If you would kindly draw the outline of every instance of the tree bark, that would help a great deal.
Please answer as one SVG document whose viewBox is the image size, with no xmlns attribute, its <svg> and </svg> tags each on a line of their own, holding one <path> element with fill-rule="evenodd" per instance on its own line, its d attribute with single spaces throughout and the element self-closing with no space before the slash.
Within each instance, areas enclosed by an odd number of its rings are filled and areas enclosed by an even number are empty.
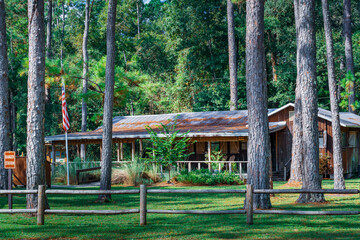
<svg viewBox="0 0 360 240">
<path fill-rule="evenodd" d="M 276 68 L 276 54 L 273 52 L 271 52 L 271 63 L 272 67 L 273 81 L 276 82 L 277 82 L 277 78 L 279 77 L 277 77 Z"/>
<path fill-rule="evenodd" d="M 237 82 L 237 56 L 236 43 L 235 34 L 234 13 L 234 5 L 231 0 L 227 0 L 227 7 L 228 39 L 229 62 L 230 84 L 230 111 L 237 110 L 238 106 Z"/>
<path fill-rule="evenodd" d="M 44 0 L 28 0 L 28 12 L 29 52 L 28 88 L 27 126 L 27 168 L 26 172 L 27 176 L 27 189 L 37 189 L 39 185 L 45 185 L 45 165 L 44 132 L 44 116 L 45 106 L 44 102 L 45 94 L 45 37 L 44 14 Z M 29 194 L 27 197 L 27 208 L 37 208 L 37 194 Z"/>
<path fill-rule="evenodd" d="M 248 145 L 248 183 L 253 185 L 254 189 L 270 189 L 269 174 L 270 157 L 269 128 L 267 110 L 267 86 L 265 69 L 264 37 L 264 0 L 248 0 L 246 3 L 246 53 L 246 83 L 247 93 L 248 115 L 249 136 Z M 266 209 L 271 208 L 270 197 L 268 194 L 255 194 L 253 204 L 254 208 L 259 208 Z"/>
<path fill-rule="evenodd" d="M 115 59 L 115 52 L 116 48 L 115 43 L 115 32 L 116 10 L 117 0 L 109 0 L 108 10 L 107 29 L 107 55 L 106 68 L 105 91 L 104 107 L 103 126 L 103 134 L 102 145 L 103 147 L 101 157 L 102 158 L 101 165 L 101 173 L 100 190 L 107 190 L 111 189 L 111 180 L 112 158 L 112 125 L 113 103 L 114 97 Z M 112 196 L 99 196 L 100 199 L 105 201 Z"/>
<path fill-rule="evenodd" d="M 303 141 L 304 161 L 302 174 L 303 173 L 302 179 L 303 183 L 302 187 L 305 189 L 321 189 L 321 182 L 319 172 L 319 144 L 318 121 L 317 93 L 316 72 L 316 47 L 315 24 L 315 0 L 299 0 L 298 4 L 299 8 L 299 22 L 298 45 L 299 56 L 298 65 L 299 69 L 298 71 L 301 84 L 301 95 L 302 117 Z M 323 194 L 301 194 L 297 202 L 303 203 L 308 202 L 323 202 L 324 198 Z"/>
<path fill-rule="evenodd" d="M 141 16 L 140 7 L 140 1 L 138 0 L 136 1 L 137 13 L 137 27 L 138 39 L 140 39 L 140 20 Z"/>
<path fill-rule="evenodd" d="M 63 17 L 62 22 L 63 20 L 62 25 L 61 35 L 60 44 L 60 49 L 61 47 L 60 51 L 61 67 L 61 71 L 63 71 L 63 46 L 65 31 L 66 16 L 65 13 L 65 5 L 63 1 L 62 3 L 62 19 Z"/>
<path fill-rule="evenodd" d="M 9 88 L 9 93 L 10 97 L 9 100 L 10 122 L 9 126 L 10 130 L 10 148 L 11 150 L 16 152 L 17 151 L 17 147 L 16 130 L 16 112 L 17 110 L 16 105 L 14 102 L 14 90 L 10 89 Z"/>
<path fill-rule="evenodd" d="M 330 98 L 332 117 L 333 148 L 333 155 L 334 177 L 334 189 L 345 189 L 345 184 L 343 172 L 343 165 L 341 143 L 340 118 L 339 120 L 339 105 L 337 99 L 337 83 L 335 75 L 334 57 L 333 42 L 332 32 L 328 4 L 328 0 L 322 0 L 323 15 L 324 21 L 324 26 L 326 42 L 327 52 L 327 59 L 328 79 Z"/>
<path fill-rule="evenodd" d="M 89 62 L 88 53 L 88 47 L 87 49 L 88 41 L 89 26 L 90 16 L 90 0 L 86 0 L 85 11 L 84 31 L 83 40 L 82 50 L 83 54 L 83 87 L 82 92 L 85 96 L 87 94 L 88 86 L 88 60 Z M 81 131 L 86 133 L 87 129 L 87 105 L 86 100 L 83 96 L 82 101 L 82 118 Z M 81 151 L 80 156 L 82 160 L 85 160 L 85 144 L 81 144 Z"/>
<path fill-rule="evenodd" d="M 6 19 L 5 2 L 4 0 L 0 0 L 0 189 L 7 189 L 7 171 L 4 167 L 4 152 L 10 150 L 10 137 L 9 124 L 10 120 L 9 113 L 8 74 L 8 62 L 7 51 L 6 28 Z"/>
<path fill-rule="evenodd" d="M 301 103 L 301 84 L 299 76 L 299 56 L 300 56 L 298 44 L 297 45 L 297 55 L 296 59 L 297 63 L 297 74 L 295 94 L 295 101 L 294 114 L 293 127 L 292 150 L 292 157 L 291 164 L 290 177 L 287 183 L 302 182 L 302 174 L 301 170 L 303 162 L 302 136 L 302 117 L 301 110 L 302 112 Z M 298 43 L 299 24 L 299 17 L 298 0 L 294 0 L 294 9 L 296 32 L 296 42 Z"/>
<path fill-rule="evenodd" d="M 46 44 L 46 56 L 49 60 L 51 58 L 52 54 L 51 44 L 52 38 L 52 13 L 53 15 L 52 6 L 52 0 L 48 0 L 48 16 L 47 27 Z"/>
<path fill-rule="evenodd" d="M 346 73 L 349 74 L 349 73 L 353 75 L 354 77 L 354 68 L 353 55 L 352 40 L 351 19 L 351 0 L 343 0 L 343 31 L 345 43 L 345 51 Z M 350 85 L 349 90 L 350 93 L 348 103 L 349 101 L 349 106 L 348 108 L 349 112 L 355 112 L 354 104 L 355 102 L 355 83 L 352 81 Z"/>
</svg>

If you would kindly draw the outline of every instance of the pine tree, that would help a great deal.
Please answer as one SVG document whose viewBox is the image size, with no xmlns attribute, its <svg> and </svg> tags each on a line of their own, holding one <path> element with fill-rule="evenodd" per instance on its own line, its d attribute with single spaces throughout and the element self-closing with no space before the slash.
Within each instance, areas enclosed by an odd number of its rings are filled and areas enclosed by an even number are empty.
<svg viewBox="0 0 360 240">
<path fill-rule="evenodd" d="M 115 32 L 116 10 L 117 0 L 109 0 L 108 10 L 107 29 L 107 55 L 106 68 L 105 91 L 104 107 L 103 126 L 102 152 L 101 159 L 101 169 L 100 190 L 107 190 L 111 189 L 111 180 L 112 158 L 112 118 L 113 112 L 114 90 L 115 66 L 115 52 L 116 48 L 115 43 Z M 112 196 L 100 196 L 101 201 L 105 201 Z"/>
<path fill-rule="evenodd" d="M 270 149 L 269 128 L 267 110 L 267 85 L 265 67 L 264 40 L 264 0 L 247 0 L 246 11 L 246 83 L 247 93 L 248 115 L 248 126 L 249 130 L 248 149 L 248 183 L 253 185 L 254 189 L 270 189 L 270 184 L 269 174 L 270 168 Z M 271 208 L 270 198 L 269 194 L 255 194 L 253 201 L 254 208 L 259 208 L 266 209 Z"/>
</svg>

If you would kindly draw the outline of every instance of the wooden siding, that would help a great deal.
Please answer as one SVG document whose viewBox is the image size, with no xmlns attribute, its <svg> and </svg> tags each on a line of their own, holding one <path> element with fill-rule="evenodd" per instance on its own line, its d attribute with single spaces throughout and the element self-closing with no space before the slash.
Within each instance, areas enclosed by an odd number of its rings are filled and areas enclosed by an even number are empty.
<svg viewBox="0 0 360 240">
<path fill-rule="evenodd" d="M 282 110 L 269 117 L 269 122 L 274 122 L 285 121 L 286 123 L 286 128 L 280 131 L 276 132 L 275 143 L 270 143 L 276 145 L 276 160 L 273 160 L 276 162 L 277 166 L 273 166 L 273 169 L 276 169 L 281 171 L 284 167 L 285 164 L 289 161 L 291 157 L 292 139 L 292 121 L 290 121 L 289 116 L 289 112 L 294 110 L 293 106 L 289 106 L 289 107 Z"/>
<path fill-rule="evenodd" d="M 277 132 L 276 140 L 277 144 L 276 149 L 276 160 L 278 164 L 279 169 L 281 170 L 286 162 L 291 158 L 292 134 L 292 130 L 293 122 L 289 120 L 289 112 L 294 110 L 293 106 L 289 106 L 289 107 L 282 110 L 269 117 L 269 122 L 286 121 L 287 126 L 284 130 Z M 347 143 L 342 149 L 344 172 L 344 174 L 353 174 L 358 172 L 358 165 L 360 165 L 360 129 L 356 128 L 347 128 L 341 127 L 341 132 L 346 134 L 346 141 Z M 331 122 L 321 118 L 318 118 L 318 129 L 320 133 L 326 131 L 326 142 L 325 146 L 319 146 L 319 153 L 325 156 L 326 155 L 330 157 L 330 165 L 333 166 L 333 157 L 332 126 Z M 356 147 L 349 146 L 348 141 L 350 132 L 356 132 Z"/>
</svg>

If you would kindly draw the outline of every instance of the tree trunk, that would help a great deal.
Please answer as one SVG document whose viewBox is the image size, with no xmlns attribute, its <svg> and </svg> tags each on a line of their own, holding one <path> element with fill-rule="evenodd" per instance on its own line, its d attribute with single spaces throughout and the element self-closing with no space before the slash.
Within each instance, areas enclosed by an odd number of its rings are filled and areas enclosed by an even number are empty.
<svg viewBox="0 0 360 240">
<path fill-rule="evenodd" d="M 345 43 L 345 51 L 346 73 L 351 75 L 354 76 L 354 66 L 353 57 L 352 40 L 351 19 L 351 0 L 343 0 L 343 31 Z M 355 102 L 355 83 L 351 82 L 349 89 L 350 94 L 349 97 L 349 106 L 348 108 L 349 112 L 355 112 L 354 104 Z"/>
<path fill-rule="evenodd" d="M 100 190 L 107 190 L 111 189 L 111 180 L 112 158 L 112 117 L 113 111 L 114 89 L 114 84 L 115 52 L 116 48 L 115 43 L 115 32 L 116 10 L 117 0 L 109 0 L 108 10 L 107 29 L 107 54 L 106 69 L 105 92 L 104 106 L 103 127 L 103 135 L 102 144 L 103 148 L 102 152 L 101 171 L 101 175 Z M 99 196 L 100 199 L 105 201 L 112 196 Z"/>
<path fill-rule="evenodd" d="M 315 24 L 315 0 L 299 0 L 298 4 L 299 8 L 299 22 L 298 45 L 299 56 L 298 65 L 299 80 L 301 84 L 301 96 L 302 118 L 303 140 L 303 146 L 304 156 L 302 176 L 303 185 L 301 186 L 305 189 L 321 189 L 321 182 L 319 172 L 319 144 L 318 121 L 317 93 L 316 72 L 316 47 Z M 303 203 L 308 202 L 323 202 L 324 198 L 323 194 L 301 194 L 297 202 Z"/>
<path fill-rule="evenodd" d="M 84 26 L 83 44 L 82 48 L 83 56 L 83 87 L 82 91 L 85 96 L 87 94 L 88 86 L 88 48 L 87 50 L 88 39 L 90 15 L 90 0 L 86 0 L 85 11 L 85 19 L 84 23 L 85 27 Z M 87 129 L 87 105 L 86 100 L 83 96 L 82 101 L 82 118 L 81 131 L 86 133 Z M 85 160 L 85 144 L 81 144 L 81 152 L 80 156 L 82 160 Z"/>
<path fill-rule="evenodd" d="M 276 82 L 277 82 L 277 78 L 276 67 L 276 54 L 273 52 L 271 52 L 271 63 L 272 67 L 273 81 Z"/>
<path fill-rule="evenodd" d="M 137 10 L 137 27 L 138 39 L 140 39 L 140 20 L 141 16 L 140 7 L 140 2 L 141 1 L 137 0 L 136 4 Z"/>
<path fill-rule="evenodd" d="M 29 22 L 28 26 L 29 38 L 29 59 L 28 82 L 28 96 L 27 119 L 27 167 L 26 171 L 27 177 L 27 189 L 37 189 L 39 185 L 45 185 L 45 165 L 44 132 L 44 116 L 45 106 L 44 102 L 45 94 L 45 37 L 44 14 L 44 0 L 28 0 L 28 16 Z M 37 194 L 29 194 L 27 197 L 27 208 L 37 208 Z"/>
<path fill-rule="evenodd" d="M 10 143 L 9 120 L 10 122 L 9 113 L 9 105 L 8 82 L 8 65 L 7 50 L 6 31 L 6 27 L 5 4 L 4 0 L 0 0 L 0 189 L 7 189 L 7 170 L 4 169 L 4 152 L 10 150 Z"/>
<path fill-rule="evenodd" d="M 61 47 L 60 51 L 61 67 L 61 71 L 63 71 L 63 44 L 65 32 L 66 15 L 65 14 L 65 5 L 63 1 L 62 4 L 62 22 L 63 20 L 62 25 L 61 35 L 60 44 Z"/>
<path fill-rule="evenodd" d="M 246 79 L 247 98 L 248 110 L 248 123 L 249 129 L 248 152 L 248 183 L 253 185 L 254 189 L 270 189 L 269 177 L 270 153 L 269 132 L 269 128 L 267 112 L 267 85 L 265 73 L 264 46 L 264 0 L 247 0 L 246 17 Z M 258 208 L 267 209 L 271 207 L 270 198 L 269 194 L 255 194 L 253 202 L 254 208 Z"/>
<path fill-rule="evenodd" d="M 46 50 L 46 56 L 49 60 L 51 58 L 52 52 L 51 46 L 52 34 L 52 13 L 53 15 L 52 6 L 52 0 L 48 0 L 48 16 L 47 27 Z"/>
<path fill-rule="evenodd" d="M 237 110 L 238 106 L 237 84 L 237 55 L 236 44 L 235 35 L 234 14 L 234 5 L 231 0 L 227 0 L 227 7 L 228 39 L 229 62 L 230 84 L 230 111 Z"/>
<path fill-rule="evenodd" d="M 9 98 L 10 122 L 9 126 L 10 130 L 10 148 L 11 150 L 16 152 L 17 151 L 17 147 L 16 130 L 16 112 L 17 110 L 16 105 L 14 102 L 14 90 L 10 89 L 9 90 L 10 98 Z"/>
<path fill-rule="evenodd" d="M 293 127 L 292 150 L 292 157 L 291 164 L 290 177 L 288 183 L 301 182 L 302 180 L 302 175 L 301 170 L 303 162 L 302 136 L 302 119 L 301 110 L 302 112 L 301 103 L 301 84 L 299 76 L 299 47 L 297 43 L 297 74 L 295 96 L 295 101 Z M 299 24 L 299 17 L 298 0 L 294 0 L 294 8 L 295 20 L 296 32 L 297 32 L 296 36 L 296 40 L 298 43 Z"/>
<path fill-rule="evenodd" d="M 339 105 L 337 99 L 337 84 L 335 76 L 334 56 L 333 43 L 331 24 L 327 0 L 322 0 L 323 15 L 324 21 L 325 39 L 326 37 L 327 55 L 328 81 L 329 87 L 332 118 L 333 147 L 334 177 L 334 189 L 345 189 L 345 185 L 343 171 L 342 151 L 341 146 L 341 134 L 340 130 L 339 109 Z"/>
</svg>

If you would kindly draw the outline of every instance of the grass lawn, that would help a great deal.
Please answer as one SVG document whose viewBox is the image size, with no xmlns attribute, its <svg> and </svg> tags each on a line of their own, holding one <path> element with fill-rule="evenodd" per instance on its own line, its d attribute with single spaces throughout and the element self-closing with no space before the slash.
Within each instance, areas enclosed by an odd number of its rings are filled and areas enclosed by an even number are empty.
<svg viewBox="0 0 360 240">
<path fill-rule="evenodd" d="M 21 238 L 42 239 L 46 238 L 81 239 L 137 239 L 142 238 L 153 239 L 157 238 L 192 239 L 292 239 L 360 239 L 360 216 L 301 216 L 279 215 L 254 215 L 254 225 L 246 226 L 246 215 L 180 215 L 148 214 L 148 226 L 139 226 L 139 214 L 106 216 L 84 215 L 45 215 L 45 226 L 36 226 L 36 217 L 30 217 L 25 214 L 16 214 L 12 215 L 2 214 L 0 218 L 0 238 Z M 148 194 L 148 209 L 228 210 L 242 209 L 245 194 Z M 114 195 L 112 203 L 96 203 L 97 196 L 48 195 L 48 199 L 52 209 L 86 209 L 90 210 L 139 208 L 139 194 L 134 195 Z M 292 210 L 360 210 L 360 195 L 326 195 L 327 204 L 295 204 L 298 195 L 286 195 L 282 194 L 271 198 L 274 209 Z M 18 196 L 14 195 L 14 208 L 25 208 L 25 196 Z M 359 189 L 360 179 L 353 179 L 345 181 L 348 189 Z M 225 187 L 195 187 L 198 188 L 220 188 L 245 189 L 245 186 L 229 186 Z M 0 197 L 0 208 L 7 208 L 7 197 Z M 324 179 L 323 188 L 332 188 L 332 181 Z M 284 182 L 275 182 L 274 188 L 281 189 Z M 122 187 L 114 187 L 114 189 L 131 189 Z"/>
</svg>

